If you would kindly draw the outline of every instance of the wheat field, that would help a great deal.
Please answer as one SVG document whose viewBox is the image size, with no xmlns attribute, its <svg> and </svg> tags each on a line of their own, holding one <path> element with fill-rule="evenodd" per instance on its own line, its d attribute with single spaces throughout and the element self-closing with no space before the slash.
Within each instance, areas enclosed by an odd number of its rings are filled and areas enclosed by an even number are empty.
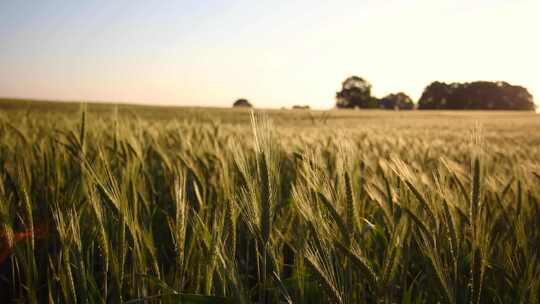
<svg viewBox="0 0 540 304">
<path fill-rule="evenodd" d="M 154 108 L 92 105 L 14 106 L 4 102 L 0 108 L 0 295 L 10 303 L 477 303 L 540 303 L 540 117 L 533 113 L 337 111 L 261 111 L 191 108 Z"/>
</svg>

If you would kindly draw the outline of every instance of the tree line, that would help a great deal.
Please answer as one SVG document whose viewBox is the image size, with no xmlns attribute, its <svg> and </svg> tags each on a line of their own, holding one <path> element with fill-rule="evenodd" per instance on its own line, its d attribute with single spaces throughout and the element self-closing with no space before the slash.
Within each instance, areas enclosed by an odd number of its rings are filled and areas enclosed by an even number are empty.
<svg viewBox="0 0 540 304">
<path fill-rule="evenodd" d="M 461 83 L 447 83 L 436 81 L 426 87 L 417 103 L 416 108 L 421 110 L 428 109 L 467 110 L 524 110 L 531 111 L 535 109 L 533 97 L 526 88 L 501 81 L 494 82 L 480 81 Z M 379 99 L 371 94 L 372 86 L 366 79 L 356 76 L 351 76 L 343 81 L 341 90 L 336 93 L 336 108 L 375 108 L 409 110 L 415 109 L 415 105 L 412 99 L 406 94 L 402 92 L 390 94 Z"/>
</svg>

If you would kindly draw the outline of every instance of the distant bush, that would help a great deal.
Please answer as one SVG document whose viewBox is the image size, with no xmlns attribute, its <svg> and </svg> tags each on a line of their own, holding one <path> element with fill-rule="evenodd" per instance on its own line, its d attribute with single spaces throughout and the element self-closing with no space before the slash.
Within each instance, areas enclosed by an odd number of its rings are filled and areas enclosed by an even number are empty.
<svg viewBox="0 0 540 304">
<path fill-rule="evenodd" d="M 386 96 L 379 100 L 379 104 L 380 108 L 388 109 L 401 110 L 411 110 L 414 108 L 414 104 L 411 98 L 403 92 L 400 92 L 395 94 L 390 94 Z"/>
<path fill-rule="evenodd" d="M 291 108 L 293 109 L 308 110 L 310 109 L 310 106 L 308 105 L 295 105 Z"/>
<path fill-rule="evenodd" d="M 250 108 L 254 107 L 252 105 L 247 99 L 242 98 L 237 100 L 233 103 L 233 107 L 245 107 Z"/>
</svg>

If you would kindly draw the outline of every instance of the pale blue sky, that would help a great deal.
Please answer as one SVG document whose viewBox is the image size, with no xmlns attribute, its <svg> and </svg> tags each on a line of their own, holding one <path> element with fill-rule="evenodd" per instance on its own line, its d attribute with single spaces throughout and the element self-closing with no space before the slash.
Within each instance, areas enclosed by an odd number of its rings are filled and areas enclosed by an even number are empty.
<svg viewBox="0 0 540 304">
<path fill-rule="evenodd" d="M 308 104 L 316 108 L 328 108 L 334 105 L 334 96 L 344 78 L 354 74 L 368 79 L 373 85 L 375 95 L 380 96 L 401 90 L 416 99 L 427 84 L 434 80 L 448 81 L 503 80 L 528 87 L 533 95 L 540 96 L 540 41 L 538 37 L 540 4 L 539 0 L 462 0 L 296 1 L 214 1 L 19 1 L 0 1 L 0 96 L 74 100 L 91 100 L 210 106 L 229 106 L 236 98 L 247 97 L 257 106 L 278 108 L 295 104 Z"/>
</svg>

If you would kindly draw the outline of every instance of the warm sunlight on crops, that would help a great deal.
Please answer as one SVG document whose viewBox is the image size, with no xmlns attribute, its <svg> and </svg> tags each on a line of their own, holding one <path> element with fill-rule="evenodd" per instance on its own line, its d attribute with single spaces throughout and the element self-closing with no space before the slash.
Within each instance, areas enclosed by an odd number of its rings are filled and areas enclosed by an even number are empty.
<svg viewBox="0 0 540 304">
<path fill-rule="evenodd" d="M 540 121 L 536 114 L 520 112 L 487 112 L 415 111 L 411 113 L 347 110 L 324 112 L 301 110 L 249 114 L 249 110 L 126 107 L 55 105 L 5 108 L 0 112 L 0 221 L 2 244 L 0 293 L 3 297 L 27 303 L 55 302 L 124 303 L 154 302 L 180 303 L 538 303 L 540 283 Z"/>
</svg>

